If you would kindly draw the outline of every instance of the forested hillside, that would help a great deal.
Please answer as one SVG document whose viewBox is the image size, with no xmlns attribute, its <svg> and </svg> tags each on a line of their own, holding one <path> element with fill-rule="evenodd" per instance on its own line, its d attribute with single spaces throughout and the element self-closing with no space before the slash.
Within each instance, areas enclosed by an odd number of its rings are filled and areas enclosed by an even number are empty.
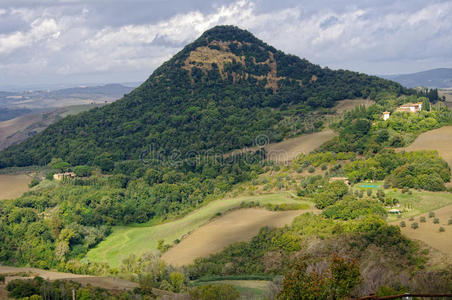
<svg viewBox="0 0 452 300">
<path fill-rule="evenodd" d="M 93 164 L 106 168 L 113 162 L 158 154 L 162 157 L 169 157 L 173 150 L 177 150 L 177 157 L 191 156 L 194 152 L 213 151 L 224 152 L 252 144 L 257 135 L 264 134 L 272 141 L 278 141 L 290 135 L 300 134 L 312 129 L 305 126 L 305 117 L 317 108 L 334 106 L 335 101 L 348 98 L 374 98 L 379 91 L 390 91 L 398 94 L 406 92 L 399 84 L 373 76 L 342 70 L 335 71 L 312 64 L 308 61 L 279 51 L 261 41 L 248 32 L 231 26 L 218 26 L 208 31 L 161 66 L 139 87 L 122 99 L 110 105 L 63 119 L 22 144 L 11 147 L 0 153 L 0 167 L 42 165 L 49 163 L 52 158 L 58 157 L 74 165 Z"/>
</svg>

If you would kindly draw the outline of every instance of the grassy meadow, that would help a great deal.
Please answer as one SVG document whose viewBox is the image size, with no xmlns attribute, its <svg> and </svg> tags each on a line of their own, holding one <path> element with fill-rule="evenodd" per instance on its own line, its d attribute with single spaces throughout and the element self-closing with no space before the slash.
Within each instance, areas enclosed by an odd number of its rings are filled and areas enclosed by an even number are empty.
<svg viewBox="0 0 452 300">
<path fill-rule="evenodd" d="M 221 281 L 212 281 L 199 283 L 198 285 L 215 284 L 228 284 L 232 285 L 237 288 L 240 293 L 241 299 L 266 299 L 266 297 L 270 291 L 270 282 L 265 280 L 223 280 Z"/>
<path fill-rule="evenodd" d="M 166 244 L 172 244 L 176 239 L 180 239 L 185 235 L 191 232 L 207 222 L 212 218 L 231 209 L 239 207 L 242 202 L 247 203 L 252 201 L 258 202 L 262 205 L 269 204 L 298 204 L 305 203 L 312 207 L 312 203 L 295 199 L 291 194 L 283 192 L 279 193 L 255 196 L 245 196 L 233 198 L 229 198 L 213 201 L 189 214 L 180 219 L 166 223 L 158 225 L 146 227 L 126 226 L 118 226 L 114 227 L 112 233 L 96 247 L 90 250 L 86 256 L 88 260 L 99 262 L 107 262 L 112 266 L 118 266 L 122 260 L 132 254 L 139 256 L 147 252 L 157 251 L 157 245 L 159 240 L 164 240 Z"/>
</svg>

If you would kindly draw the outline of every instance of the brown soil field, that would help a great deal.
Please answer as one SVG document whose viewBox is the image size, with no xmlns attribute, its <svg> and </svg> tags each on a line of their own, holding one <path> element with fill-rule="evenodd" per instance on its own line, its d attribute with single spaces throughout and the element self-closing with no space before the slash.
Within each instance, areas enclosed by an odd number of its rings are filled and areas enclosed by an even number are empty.
<svg viewBox="0 0 452 300">
<path fill-rule="evenodd" d="M 429 131 L 421 134 L 417 138 L 412 144 L 405 148 L 406 151 L 433 150 L 436 150 L 443 159 L 452 167 L 452 126 L 446 126 L 441 128 Z"/>
<path fill-rule="evenodd" d="M 53 281 L 56 280 L 70 280 L 78 282 L 84 285 L 90 285 L 106 289 L 115 290 L 133 289 L 139 286 L 137 283 L 117 278 L 101 277 L 92 276 L 88 275 L 82 275 L 67 273 L 51 271 L 33 268 L 21 268 L 5 266 L 0 266 L 0 274 L 8 274 L 12 276 L 6 278 L 6 283 L 13 279 L 20 278 L 24 278 L 22 274 L 27 273 L 27 277 L 33 278 L 35 276 L 39 276 L 47 280 Z M 13 275 L 15 274 L 20 276 Z"/>
<path fill-rule="evenodd" d="M 428 218 L 428 213 L 415 217 L 414 221 L 404 220 L 406 223 L 406 227 L 401 229 L 403 234 L 407 236 L 408 238 L 422 241 L 431 247 L 438 250 L 442 253 L 447 255 L 452 260 L 452 225 L 448 225 L 448 221 L 452 216 L 452 205 L 451 205 L 435 210 L 435 218 L 439 218 L 440 222 L 439 224 L 433 224 L 433 218 Z M 416 222 L 420 225 L 418 229 L 412 229 L 410 225 L 414 222 Z M 420 222 L 420 217 L 425 217 L 426 221 L 425 223 Z M 445 228 L 445 232 L 439 232 L 440 227 Z M 399 224 L 400 220 L 396 222 L 392 224 Z"/>
<path fill-rule="evenodd" d="M 296 158 L 299 154 L 304 153 L 306 154 L 316 149 L 326 142 L 333 138 L 337 134 L 332 130 L 327 129 L 323 131 L 310 134 L 303 135 L 298 137 L 289 139 L 278 143 L 269 144 L 265 148 L 267 152 L 269 159 L 281 163 L 289 162 Z"/>
<path fill-rule="evenodd" d="M 297 137 L 288 139 L 281 142 L 268 144 L 264 147 L 267 153 L 269 159 L 279 163 L 287 163 L 296 158 L 299 154 L 304 153 L 306 154 L 316 149 L 337 135 L 333 130 L 328 129 L 322 131 L 309 134 L 305 134 Z M 249 147 L 243 149 L 235 150 L 229 153 L 224 156 L 228 156 L 246 152 L 255 151 L 262 147 Z"/>
<path fill-rule="evenodd" d="M 174 246 L 162 255 L 162 259 L 174 266 L 181 266 L 190 264 L 197 258 L 206 256 L 220 251 L 232 243 L 249 240 L 257 234 L 261 228 L 266 226 L 275 227 L 281 227 L 292 222 L 295 217 L 301 214 L 313 210 L 281 211 L 270 211 L 259 208 L 238 209 L 219 217 L 195 230 L 185 238 L 178 244 Z"/>
<path fill-rule="evenodd" d="M 16 198 L 20 196 L 25 192 L 29 190 L 28 184 L 31 182 L 32 177 L 26 174 L 20 174 L 18 175 L 0 175 L 0 200 Z"/>
<path fill-rule="evenodd" d="M 28 127 L 42 120 L 42 113 L 34 113 L 25 115 L 9 120 L 0 122 L 0 149 L 3 149 L 16 142 L 16 138 L 13 137 L 14 134 L 20 131 L 24 130 Z"/>
<path fill-rule="evenodd" d="M 368 99 L 348 99 L 344 100 L 339 100 L 334 108 L 338 114 L 341 114 L 354 108 L 359 105 L 365 105 L 366 107 L 371 105 L 375 103 L 375 101 Z"/>
</svg>

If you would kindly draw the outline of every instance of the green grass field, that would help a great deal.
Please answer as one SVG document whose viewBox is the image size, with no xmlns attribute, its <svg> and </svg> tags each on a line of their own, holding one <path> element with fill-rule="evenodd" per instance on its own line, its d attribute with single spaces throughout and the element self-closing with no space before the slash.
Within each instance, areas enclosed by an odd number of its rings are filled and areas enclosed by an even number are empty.
<svg viewBox="0 0 452 300">
<path fill-rule="evenodd" d="M 395 208 L 402 211 L 401 218 L 408 218 L 412 216 L 416 216 L 452 204 L 452 193 L 446 192 L 440 192 L 418 191 L 414 189 L 411 189 L 411 194 L 407 192 L 403 194 L 401 189 L 384 189 L 385 195 L 396 199 L 399 201 L 400 206 Z M 368 188 L 361 187 L 364 184 L 356 184 L 352 189 L 352 191 L 359 190 L 367 190 Z M 391 222 L 397 220 L 398 216 L 391 213 L 388 217 L 388 221 Z M 383 181 L 372 183 L 383 187 Z M 370 188 L 373 192 L 374 197 L 378 188 Z M 365 199 L 367 197 L 364 193 Z"/>
<path fill-rule="evenodd" d="M 385 190 L 385 194 L 390 197 L 398 199 L 401 206 L 400 208 L 402 212 L 402 218 L 405 218 L 418 215 L 441 208 L 442 207 L 452 204 L 452 193 L 444 192 L 439 192 L 417 191 L 413 190 L 411 195 L 407 193 L 403 193 L 399 190 L 387 189 L 389 190 Z M 393 221 L 397 219 L 397 216 L 393 215 L 388 216 L 388 221 Z"/>
<path fill-rule="evenodd" d="M 265 299 L 268 294 L 270 290 L 270 282 L 265 280 L 225 280 L 223 281 L 215 281 L 199 283 L 199 285 L 216 284 L 228 284 L 232 285 L 237 288 L 241 295 L 241 299 Z"/>
<path fill-rule="evenodd" d="M 223 213 L 229 210 L 240 206 L 242 202 L 258 201 L 262 205 L 266 204 L 301 203 L 305 203 L 312 207 L 313 203 L 296 199 L 289 193 L 279 193 L 256 196 L 247 196 L 232 198 L 227 198 L 213 201 L 187 215 L 182 218 L 166 223 L 158 225 L 145 227 L 129 226 L 118 226 L 114 227 L 112 233 L 96 247 L 90 250 L 86 257 L 88 260 L 96 262 L 106 262 L 115 267 L 119 266 L 122 260 L 132 254 L 139 256 L 148 252 L 157 251 L 157 244 L 159 240 L 163 240 L 168 244 L 172 244 L 176 239 L 180 239 L 185 235 L 207 222 L 219 213 Z"/>
</svg>

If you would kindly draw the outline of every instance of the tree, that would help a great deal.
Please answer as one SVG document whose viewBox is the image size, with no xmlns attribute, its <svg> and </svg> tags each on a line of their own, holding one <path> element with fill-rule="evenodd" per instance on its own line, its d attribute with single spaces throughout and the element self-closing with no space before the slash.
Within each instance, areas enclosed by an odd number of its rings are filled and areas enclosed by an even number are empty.
<svg viewBox="0 0 452 300">
<path fill-rule="evenodd" d="M 321 273 L 314 271 L 309 271 L 306 256 L 297 260 L 294 267 L 285 277 L 283 283 L 283 287 L 278 299 L 284 300 L 305 299 L 309 300 L 320 299 L 341 299 L 350 296 L 354 288 L 358 285 L 361 280 L 361 276 L 359 270 L 359 265 L 356 260 L 347 260 L 335 254 L 330 262 L 329 269 Z"/>
<path fill-rule="evenodd" d="M 332 299 L 345 298 L 351 294 L 355 286 L 357 286 L 361 279 L 358 262 L 355 260 L 346 260 L 336 254 L 333 257 L 330 268 L 331 272 L 331 278 L 329 282 L 330 295 Z"/>
<path fill-rule="evenodd" d="M 419 100 L 417 101 L 422 102 L 422 109 L 426 111 L 430 111 L 431 109 L 431 105 L 430 100 L 426 97 L 421 97 L 417 99 Z"/>
<path fill-rule="evenodd" d="M 235 300 L 240 298 L 240 294 L 237 289 L 233 286 L 228 284 L 207 284 L 209 285 L 204 285 L 193 288 L 189 293 L 192 299 L 203 300 Z"/>
<path fill-rule="evenodd" d="M 76 166 L 73 170 L 76 175 L 80 177 L 86 177 L 91 175 L 92 171 L 92 167 L 84 165 L 80 165 L 82 166 Z"/>
<path fill-rule="evenodd" d="M 61 172 L 65 172 L 69 170 L 71 166 L 68 162 L 61 161 L 56 163 L 53 166 L 53 168 L 60 171 Z"/>
<path fill-rule="evenodd" d="M 182 289 L 184 285 L 184 275 L 178 272 L 172 272 L 170 275 L 170 279 L 173 292 L 179 293 Z"/>
</svg>

